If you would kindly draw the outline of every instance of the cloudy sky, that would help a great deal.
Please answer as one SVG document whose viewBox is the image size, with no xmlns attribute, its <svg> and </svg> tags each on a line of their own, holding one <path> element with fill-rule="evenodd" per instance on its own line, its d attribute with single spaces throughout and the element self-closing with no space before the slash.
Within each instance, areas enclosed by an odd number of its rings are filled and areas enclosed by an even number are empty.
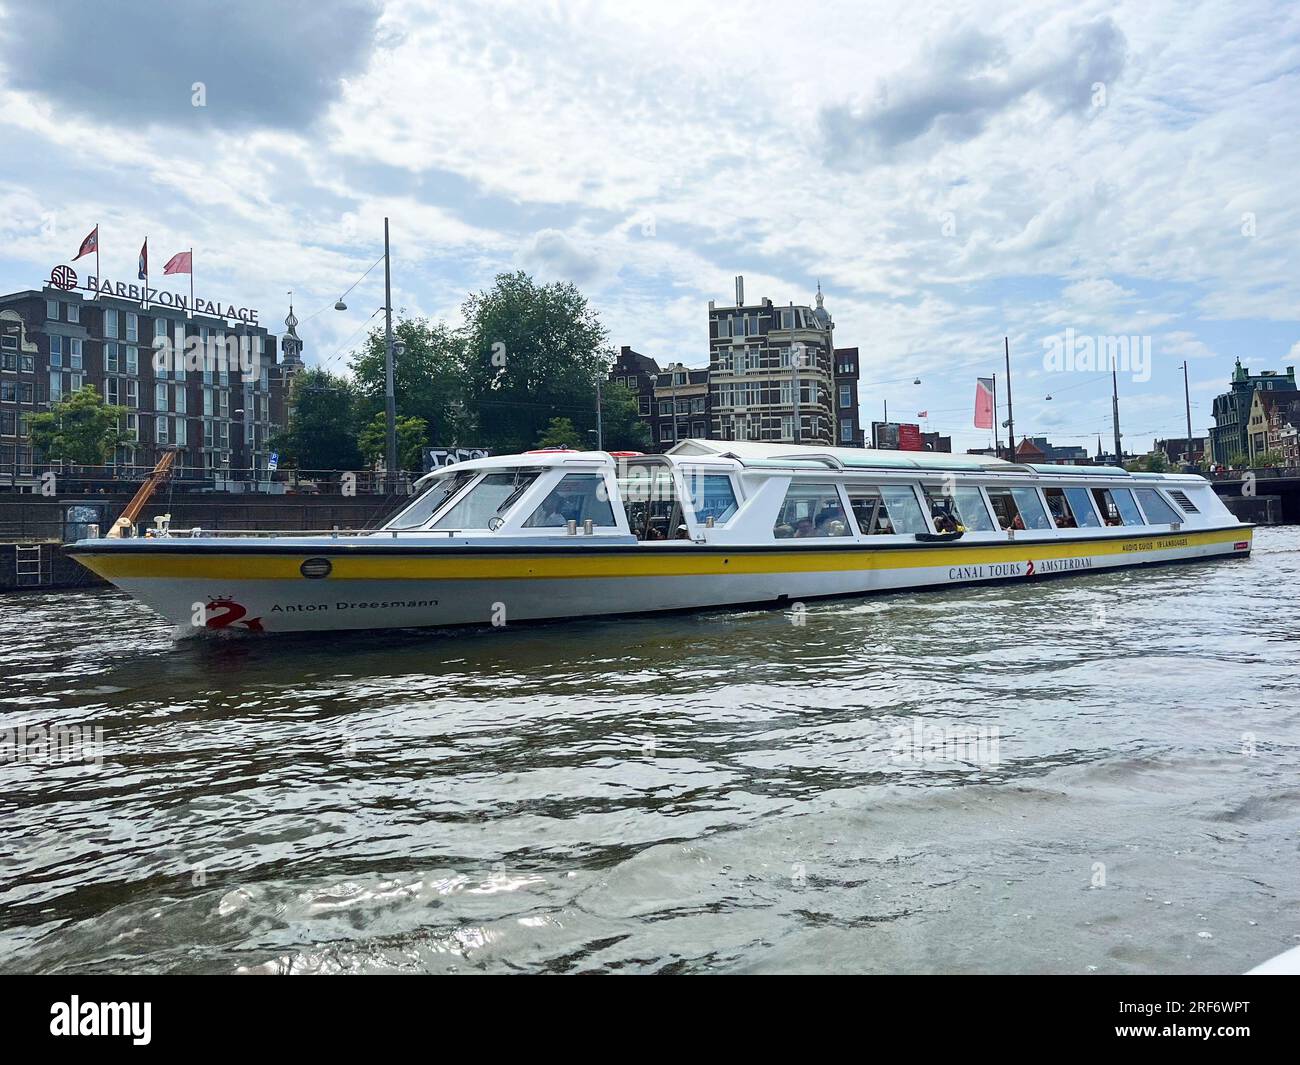
<svg viewBox="0 0 1300 1065">
<path fill-rule="evenodd" d="M 655 3 L 191 0 L 54 5 L 45 0 L 0 0 L 0 131 L 8 164 L 0 175 L 0 283 L 5 291 L 37 286 L 100 222 L 103 275 L 133 281 L 140 240 L 148 234 L 155 272 L 172 252 L 193 246 L 199 293 L 261 309 L 265 322 L 279 323 L 292 289 L 309 360 L 339 368 L 382 297 L 382 270 L 374 270 L 337 313 L 331 304 L 380 255 L 383 215 L 392 216 L 396 306 L 453 321 L 464 295 L 512 267 L 578 283 L 609 325 L 613 340 L 665 361 L 707 363 L 707 300 L 729 301 L 739 272 L 748 296 L 809 302 L 820 279 L 839 343 L 861 349 L 865 416 L 929 414 L 928 428 L 954 433 L 959 448 L 988 442 L 970 423 L 974 377 L 1001 370 L 1003 335 L 1011 338 L 1017 431 L 1091 446 L 1111 435 L 1109 374 L 1048 367 L 1051 337 L 1149 337 L 1152 367 L 1120 378 L 1125 446 L 1145 451 L 1152 436 L 1183 433 L 1182 360 L 1189 361 L 1194 429 L 1203 432 L 1235 356 L 1256 371 L 1300 363 L 1300 9 L 1286 4 L 1078 3 Z"/>
</svg>

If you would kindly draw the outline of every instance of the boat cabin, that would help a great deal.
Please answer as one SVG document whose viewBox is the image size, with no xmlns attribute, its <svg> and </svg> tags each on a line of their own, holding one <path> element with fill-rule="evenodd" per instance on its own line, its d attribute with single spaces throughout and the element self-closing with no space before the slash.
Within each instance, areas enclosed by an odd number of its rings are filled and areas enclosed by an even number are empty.
<svg viewBox="0 0 1300 1065">
<path fill-rule="evenodd" d="M 764 544 L 776 540 L 886 543 L 965 538 L 992 540 L 1079 537 L 1115 535 L 1118 530 L 1216 528 L 1237 523 L 1202 477 L 1178 474 L 1135 474 L 1116 467 L 1083 467 L 1017 463 L 977 456 L 691 439 L 658 456 L 552 450 L 466 461 L 432 473 L 417 482 L 419 494 L 383 526 L 385 533 L 531 539 L 589 537 L 646 544 Z"/>
</svg>

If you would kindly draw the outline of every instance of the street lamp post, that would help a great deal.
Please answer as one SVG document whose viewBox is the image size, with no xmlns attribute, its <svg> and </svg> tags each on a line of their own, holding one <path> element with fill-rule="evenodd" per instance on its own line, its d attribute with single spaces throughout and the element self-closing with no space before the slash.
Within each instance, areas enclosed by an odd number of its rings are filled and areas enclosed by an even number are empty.
<svg viewBox="0 0 1300 1065">
<path fill-rule="evenodd" d="M 397 461 L 394 373 L 394 344 L 392 326 L 391 276 L 389 238 L 389 220 L 385 216 L 384 223 L 385 300 L 385 387 L 386 419 L 386 463 L 387 477 L 392 490 L 396 491 Z"/>
<path fill-rule="evenodd" d="M 402 354 L 404 347 L 400 342 L 395 344 L 392 326 L 391 269 L 389 234 L 389 220 L 386 215 L 384 223 L 385 302 L 383 308 L 385 315 L 385 404 L 386 426 L 385 457 L 385 491 L 390 484 L 394 491 L 397 483 L 396 476 L 397 455 L 394 372 L 394 353 Z M 333 306 L 336 311 L 347 311 L 347 306 L 342 295 Z"/>
</svg>

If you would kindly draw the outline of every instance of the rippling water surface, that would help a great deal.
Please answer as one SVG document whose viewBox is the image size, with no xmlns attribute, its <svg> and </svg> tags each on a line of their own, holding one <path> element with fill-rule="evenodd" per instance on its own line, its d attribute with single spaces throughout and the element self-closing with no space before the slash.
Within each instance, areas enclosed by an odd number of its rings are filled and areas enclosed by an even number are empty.
<svg viewBox="0 0 1300 1065">
<path fill-rule="evenodd" d="M 52 972 L 565 972 L 850 971 L 1237 972 L 1300 942 L 1300 528 L 1260 529 L 1251 560 L 810 605 L 806 613 L 752 611 L 468 631 L 179 641 L 147 610 L 113 591 L 0 597 L 0 728 L 68 722 L 104 728 L 100 765 L 38 760 L 0 762 L 0 970 Z"/>
</svg>

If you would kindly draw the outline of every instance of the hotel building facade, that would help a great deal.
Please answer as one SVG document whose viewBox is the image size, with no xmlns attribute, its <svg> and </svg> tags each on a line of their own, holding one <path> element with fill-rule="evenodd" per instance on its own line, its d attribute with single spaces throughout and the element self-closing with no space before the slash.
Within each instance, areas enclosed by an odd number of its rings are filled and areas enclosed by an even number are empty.
<svg viewBox="0 0 1300 1065">
<path fill-rule="evenodd" d="M 33 454 L 28 423 L 33 414 L 46 410 L 86 385 L 93 385 L 106 403 L 126 408 L 121 428 L 128 438 L 102 467 L 77 474 L 92 479 L 140 479 L 152 469 L 165 449 L 176 448 L 175 477 L 184 482 L 205 481 L 216 487 L 252 486 L 266 477 L 272 437 L 285 422 L 286 387 L 301 363 L 301 346 L 291 309 L 280 358 L 276 338 L 260 325 L 99 293 L 90 298 L 81 291 L 49 286 L 0 296 L 0 486 L 32 491 L 44 470 L 58 467 Z M 169 346 L 172 359 L 155 359 L 157 345 Z"/>
</svg>

